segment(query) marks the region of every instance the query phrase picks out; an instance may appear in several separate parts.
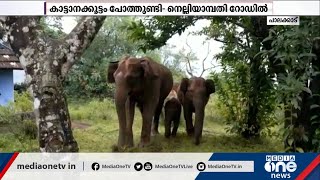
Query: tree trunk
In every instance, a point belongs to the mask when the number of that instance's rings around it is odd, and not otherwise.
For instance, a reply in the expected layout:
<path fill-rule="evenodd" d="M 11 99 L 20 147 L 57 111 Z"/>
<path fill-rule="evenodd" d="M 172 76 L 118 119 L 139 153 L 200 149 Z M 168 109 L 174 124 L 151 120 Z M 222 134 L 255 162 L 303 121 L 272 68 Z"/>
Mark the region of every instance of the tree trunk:
<path fill-rule="evenodd" d="M 40 17 L 6 17 L 4 22 L 7 38 L 9 40 L 13 50 L 18 57 L 26 73 L 27 83 L 31 91 L 34 98 L 34 110 L 38 127 L 39 148 L 41 152 L 77 152 L 79 149 L 76 141 L 73 136 L 67 102 L 64 92 L 62 84 L 69 70 L 72 66 L 80 57 L 83 52 L 91 43 L 103 23 L 105 17 L 83 17 L 79 23 L 65 39 L 59 40 L 51 39 L 45 35 L 40 24 Z"/>
<path fill-rule="evenodd" d="M 252 41 L 252 46 L 251 46 L 249 51 L 250 65 L 250 86 L 247 107 L 248 105 L 248 117 L 246 126 L 245 131 L 242 132 L 242 136 L 245 138 L 249 138 L 257 136 L 259 136 L 260 130 L 260 124 L 258 120 L 259 106 L 259 100 L 258 102 L 259 96 L 261 96 L 258 91 L 260 91 L 260 83 L 263 77 L 260 74 L 262 73 L 260 68 L 262 60 L 258 57 L 255 57 L 256 54 L 259 53 L 260 49 L 260 45 L 259 41 Z"/>
<path fill-rule="evenodd" d="M 259 59 L 253 59 L 252 57 L 250 64 L 250 85 L 251 89 L 249 90 L 248 109 L 248 114 L 247 125 L 246 130 L 242 132 L 242 136 L 245 138 L 251 138 L 249 137 L 259 136 L 260 128 L 260 126 L 258 120 L 258 116 L 259 108 L 258 103 L 258 99 L 259 83 L 258 85 L 259 80 L 259 76 L 257 76 L 259 69 L 260 63 Z"/>

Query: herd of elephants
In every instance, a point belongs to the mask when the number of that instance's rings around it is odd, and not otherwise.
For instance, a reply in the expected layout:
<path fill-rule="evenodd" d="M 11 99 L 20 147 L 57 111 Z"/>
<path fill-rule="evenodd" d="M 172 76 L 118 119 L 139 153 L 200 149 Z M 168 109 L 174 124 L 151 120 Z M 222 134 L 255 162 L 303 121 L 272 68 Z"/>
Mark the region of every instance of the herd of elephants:
<path fill-rule="evenodd" d="M 165 117 L 165 137 L 175 137 L 178 129 L 180 119 L 180 115 L 183 109 L 184 118 L 186 125 L 186 131 L 189 136 L 193 137 L 194 143 L 199 146 L 202 133 L 205 111 L 205 107 L 208 102 L 210 95 L 215 92 L 215 86 L 213 81 L 209 79 L 205 80 L 204 78 L 200 77 L 182 78 L 180 83 L 173 82 L 173 77 L 171 71 L 165 66 L 154 61 L 148 57 L 139 58 L 127 56 L 118 61 L 114 62 L 110 62 L 108 69 L 108 83 L 115 83 L 115 104 L 119 122 L 119 126 L 118 147 L 124 148 L 133 146 L 133 133 L 132 128 L 134 117 L 136 104 L 142 115 L 142 124 L 141 137 L 139 147 L 143 147 L 149 144 L 151 136 L 159 133 L 158 128 L 160 115 L 164 107 Z M 193 125 L 192 114 L 195 113 L 195 120 Z"/>

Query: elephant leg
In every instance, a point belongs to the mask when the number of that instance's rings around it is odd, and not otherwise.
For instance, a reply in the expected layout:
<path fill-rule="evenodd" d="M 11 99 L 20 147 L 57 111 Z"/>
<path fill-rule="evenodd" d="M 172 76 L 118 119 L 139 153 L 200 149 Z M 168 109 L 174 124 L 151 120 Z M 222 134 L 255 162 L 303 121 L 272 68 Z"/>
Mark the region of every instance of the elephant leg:
<path fill-rule="evenodd" d="M 143 112 L 143 105 L 141 103 L 137 103 L 137 106 L 140 111 L 141 115 Z"/>
<path fill-rule="evenodd" d="M 134 118 L 135 107 L 135 103 L 133 99 L 132 101 L 132 98 L 128 98 L 126 104 L 127 116 L 126 133 L 126 144 L 128 147 L 132 147 L 134 146 L 133 137 L 133 133 L 132 129 Z"/>
<path fill-rule="evenodd" d="M 157 134 L 159 134 L 158 128 L 159 124 L 160 115 L 162 110 L 164 101 L 163 100 L 159 102 L 156 108 L 154 117 L 153 118 L 152 134 L 153 136 Z"/>
<path fill-rule="evenodd" d="M 139 147 L 143 147 L 149 144 L 150 143 L 151 129 L 152 124 L 152 120 L 155 110 L 156 107 L 153 105 L 152 101 L 151 103 L 147 103 L 143 105 L 142 120 L 143 121 L 142 124 L 141 139 L 139 145 Z"/>
<path fill-rule="evenodd" d="M 176 137 L 177 131 L 179 125 L 175 124 L 177 123 L 175 121 L 174 124 L 172 131 L 172 137 Z"/>
<path fill-rule="evenodd" d="M 174 123 L 174 124 L 172 132 L 172 136 L 175 137 L 176 137 L 177 132 L 180 122 L 180 116 L 181 112 L 179 110 L 175 116 Z"/>
<path fill-rule="evenodd" d="M 170 137 L 171 133 L 171 119 L 169 118 L 169 114 L 167 113 L 170 113 L 166 111 L 165 114 L 165 137 L 168 138 Z"/>
<path fill-rule="evenodd" d="M 162 109 L 160 114 L 160 118 L 163 119 L 165 118 L 164 113 L 165 115 L 164 110 L 165 109 Z"/>
<path fill-rule="evenodd" d="M 126 103 L 127 97 L 124 91 L 119 87 L 120 88 L 116 88 L 115 97 L 115 101 L 116 109 L 118 117 L 119 125 L 118 145 L 118 147 L 122 148 L 125 146 L 126 136 L 126 109 L 125 105 Z"/>
<path fill-rule="evenodd" d="M 195 145 L 199 145 L 200 144 L 200 140 L 202 135 L 204 119 L 204 107 L 202 108 L 196 109 L 195 116 L 195 124 L 194 128 L 195 134 L 195 142 L 194 140 Z"/>
<path fill-rule="evenodd" d="M 184 115 L 186 126 L 186 130 L 188 135 L 190 136 L 194 134 L 194 129 L 192 119 L 192 107 L 191 109 L 190 105 L 186 105 L 185 107 L 184 105 Z"/>

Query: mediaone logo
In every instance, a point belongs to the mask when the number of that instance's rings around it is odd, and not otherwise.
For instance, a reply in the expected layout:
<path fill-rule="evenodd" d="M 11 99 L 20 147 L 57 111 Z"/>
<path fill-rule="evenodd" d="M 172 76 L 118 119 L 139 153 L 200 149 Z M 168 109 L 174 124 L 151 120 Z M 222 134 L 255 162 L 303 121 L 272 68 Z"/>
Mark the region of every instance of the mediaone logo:
<path fill-rule="evenodd" d="M 295 155 L 267 155 L 266 158 L 266 162 L 264 166 L 265 170 L 270 173 L 271 173 L 271 178 L 282 178 L 280 179 L 287 178 L 291 178 L 291 174 L 289 173 L 295 172 L 297 168 L 297 164 L 295 162 Z"/>

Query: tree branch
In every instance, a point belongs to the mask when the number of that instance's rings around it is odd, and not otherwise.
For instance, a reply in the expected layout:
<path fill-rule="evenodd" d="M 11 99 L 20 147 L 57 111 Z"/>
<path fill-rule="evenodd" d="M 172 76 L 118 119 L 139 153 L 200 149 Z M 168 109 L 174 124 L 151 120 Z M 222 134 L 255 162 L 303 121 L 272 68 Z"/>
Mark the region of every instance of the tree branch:
<path fill-rule="evenodd" d="M 244 29 L 244 31 L 248 31 L 248 28 L 246 27 L 242 24 L 237 22 L 229 21 L 227 21 L 239 27 Z"/>
<path fill-rule="evenodd" d="M 61 70 L 62 71 L 62 75 L 65 76 L 77 59 L 79 59 L 82 54 L 88 47 L 93 40 L 95 36 L 98 32 L 102 25 L 106 17 L 99 16 L 95 16 L 93 17 L 82 17 L 78 24 L 76 26 L 65 39 L 65 41 L 67 44 L 67 48 L 68 52 L 66 54 L 66 58 Z"/>
<path fill-rule="evenodd" d="M 246 35 L 247 47 L 250 49 L 251 48 L 249 38 L 249 36 L 247 32 L 246 34 L 245 37 Z"/>
<path fill-rule="evenodd" d="M 41 17 L 37 16 L 9 16 L 4 18 L 5 22 L 4 21 L 6 33 L 5 36 L 7 37 L 5 38 L 10 44 L 12 48 L 12 49 L 16 55 L 20 56 L 22 51 L 21 50 L 26 48 L 31 45 L 31 46 L 37 44 L 37 38 L 39 34 L 39 33 L 42 28 L 39 23 Z"/>
<path fill-rule="evenodd" d="M 164 58 L 164 60 L 162 62 L 163 65 L 168 66 L 169 64 L 167 58 Z"/>
<path fill-rule="evenodd" d="M 235 42 L 230 41 L 226 41 L 216 38 L 214 38 L 214 40 L 225 44 L 231 43 L 229 44 L 236 44 L 240 46 L 245 49 L 247 47 L 242 44 L 238 42 L 238 40 Z"/>
<path fill-rule="evenodd" d="M 225 44 L 229 43 L 229 42 L 216 38 L 214 38 L 215 41 L 220 42 Z"/>
<path fill-rule="evenodd" d="M 194 76 L 192 72 L 191 64 L 190 61 L 189 56 L 191 55 L 192 49 L 190 45 L 189 46 L 188 41 L 186 38 L 186 44 L 190 50 L 186 57 L 185 57 L 187 61 L 186 65 L 187 71 L 187 72 L 191 77 Z M 188 67 L 189 65 L 189 69 L 188 71 Z"/>
<path fill-rule="evenodd" d="M 191 73 L 188 69 L 187 62 L 186 64 L 186 70 L 188 74 L 192 77 L 193 77 L 192 71 Z"/>
<path fill-rule="evenodd" d="M 192 72 L 192 70 L 190 60 L 187 55 L 186 57 L 187 63 L 186 64 L 187 72 L 190 76 L 194 76 Z"/>
<path fill-rule="evenodd" d="M 208 43 L 207 49 L 207 53 L 205 57 L 202 61 L 202 72 L 200 73 L 200 77 L 202 77 L 203 73 L 207 70 L 209 69 L 205 69 L 205 67 L 204 63 L 208 57 L 209 53 L 209 50 L 210 44 L 208 41 L 207 45 Z"/>

